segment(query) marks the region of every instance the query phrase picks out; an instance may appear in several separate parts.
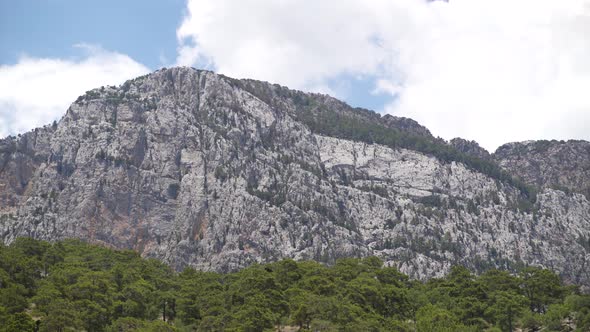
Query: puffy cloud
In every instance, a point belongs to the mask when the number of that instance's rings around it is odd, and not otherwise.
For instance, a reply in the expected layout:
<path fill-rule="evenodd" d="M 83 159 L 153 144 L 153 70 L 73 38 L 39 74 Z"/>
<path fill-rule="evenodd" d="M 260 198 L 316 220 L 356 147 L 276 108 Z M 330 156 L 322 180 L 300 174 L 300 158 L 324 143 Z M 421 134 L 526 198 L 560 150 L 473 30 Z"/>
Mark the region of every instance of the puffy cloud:
<path fill-rule="evenodd" d="M 313 90 L 319 87 L 329 91 L 331 79 L 344 75 L 373 77 L 375 81 L 374 93 L 388 93 L 395 99 L 382 110 L 393 114 L 412 117 L 430 128 L 433 133 L 448 139 L 458 136 L 476 140 L 490 150 L 507 141 L 549 138 L 590 138 L 590 102 L 586 90 L 590 83 L 590 46 L 586 39 L 590 34 L 590 0 L 555 1 L 551 0 L 453 0 L 447 1 L 403 0 L 350 0 L 338 1 L 284 0 L 271 1 L 255 0 L 188 0 L 187 14 L 177 33 L 179 44 L 178 63 L 183 64 L 204 64 L 230 76 L 256 78 L 284 84 L 294 88 Z"/>
<path fill-rule="evenodd" d="M 47 124 L 63 115 L 68 107 L 78 96 L 91 89 L 105 85 L 112 85 L 119 84 L 128 79 L 147 73 L 149 69 L 125 55 L 109 51 L 90 45 L 75 45 L 85 51 L 85 55 L 78 59 L 35 58 L 26 56 L 22 56 L 15 65 L 0 65 L 0 137 L 23 132 Z"/>
<path fill-rule="evenodd" d="M 234 1 L 230 0 L 188 0 L 188 14 L 176 34 L 180 42 L 178 64 L 189 65 L 197 63 L 211 63 L 217 71 L 237 77 L 256 78 L 282 83 L 294 88 L 306 88 L 325 85 L 325 79 L 344 72 L 376 73 L 383 54 L 376 40 L 377 22 L 373 21 L 373 8 L 359 5 L 362 1 L 354 0 L 324 1 L 306 1 L 284 0 L 275 1 L 255 0 Z"/>
<path fill-rule="evenodd" d="M 529 0 L 513 1 L 453 0 L 446 4 L 423 7 L 409 17 L 420 17 L 405 31 L 388 34 L 388 43 L 398 51 L 392 62 L 397 71 L 390 74 L 390 79 L 400 84 L 399 99 L 386 109 L 392 113 L 400 113 L 414 118 L 445 138 L 460 136 L 478 140 L 485 147 L 492 150 L 506 141 L 548 138 L 590 138 L 590 101 L 584 87 L 590 86 L 590 45 L 585 40 L 590 34 L 590 12 L 587 1 L 561 1 Z M 395 44 L 400 39 L 405 40 L 403 44 Z"/>

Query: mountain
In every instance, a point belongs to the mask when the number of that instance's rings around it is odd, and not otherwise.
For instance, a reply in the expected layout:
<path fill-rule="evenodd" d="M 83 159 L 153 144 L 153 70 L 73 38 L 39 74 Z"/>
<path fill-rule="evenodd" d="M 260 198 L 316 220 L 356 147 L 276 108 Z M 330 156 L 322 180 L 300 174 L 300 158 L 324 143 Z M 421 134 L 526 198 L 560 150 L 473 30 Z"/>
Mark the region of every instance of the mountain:
<path fill-rule="evenodd" d="M 561 141 L 554 140 L 550 141 L 544 140 L 504 144 L 494 154 L 495 160 L 504 168 L 527 183 L 538 187 L 559 189 L 568 192 L 583 193 L 590 199 L 590 142 L 577 140 Z"/>
<path fill-rule="evenodd" d="M 469 141 L 458 137 L 453 139 L 448 143 L 459 151 L 468 155 L 470 155 L 483 160 L 490 160 L 491 157 L 488 151 L 483 148 L 475 141 Z"/>
<path fill-rule="evenodd" d="M 0 140 L 0 235 L 6 244 L 22 235 L 51 241 L 73 237 L 114 247 L 135 249 L 145 257 L 155 257 L 178 269 L 188 265 L 205 270 L 232 271 L 255 262 L 268 262 L 287 257 L 332 263 L 339 257 L 375 255 L 415 278 L 442 276 L 454 264 L 462 264 L 477 272 L 493 267 L 512 269 L 529 264 L 552 268 L 567 281 L 590 286 L 590 201 L 576 190 L 559 190 L 587 177 L 588 151 L 571 142 L 554 144 L 550 160 L 545 160 L 541 151 L 522 153 L 516 148 L 504 147 L 489 157 L 465 142 L 446 143 L 412 120 L 381 115 L 367 110 L 353 108 L 329 96 L 301 92 L 254 80 L 240 80 L 190 68 L 171 68 L 131 80 L 118 87 L 102 87 L 88 92 L 73 103 L 59 122 L 18 136 Z M 541 162 L 548 167 L 520 167 Z"/>

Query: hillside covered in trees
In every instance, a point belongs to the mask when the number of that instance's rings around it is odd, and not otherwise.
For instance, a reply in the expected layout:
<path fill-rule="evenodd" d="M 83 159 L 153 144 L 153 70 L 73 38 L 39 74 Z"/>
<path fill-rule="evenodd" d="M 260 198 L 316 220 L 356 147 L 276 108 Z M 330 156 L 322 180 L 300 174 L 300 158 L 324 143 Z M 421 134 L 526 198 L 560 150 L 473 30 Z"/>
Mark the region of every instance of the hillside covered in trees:
<path fill-rule="evenodd" d="M 564 286 L 557 275 L 548 270 L 527 267 L 515 275 L 492 269 L 477 278 L 464 268 L 457 265 L 445 278 L 431 280 L 425 283 L 409 279 L 394 268 L 384 266 L 378 258 L 344 259 L 329 267 L 310 261 L 298 262 L 286 260 L 264 265 L 254 265 L 234 273 L 222 274 L 187 269 L 178 273 L 154 259 L 143 259 L 135 252 L 114 250 L 73 240 L 51 243 L 21 237 L 9 246 L 0 247 L 0 331 L 65 331 L 74 330 L 97 331 L 510 331 L 518 327 L 530 331 L 590 331 L 590 296 L 578 294 L 576 286 Z"/>

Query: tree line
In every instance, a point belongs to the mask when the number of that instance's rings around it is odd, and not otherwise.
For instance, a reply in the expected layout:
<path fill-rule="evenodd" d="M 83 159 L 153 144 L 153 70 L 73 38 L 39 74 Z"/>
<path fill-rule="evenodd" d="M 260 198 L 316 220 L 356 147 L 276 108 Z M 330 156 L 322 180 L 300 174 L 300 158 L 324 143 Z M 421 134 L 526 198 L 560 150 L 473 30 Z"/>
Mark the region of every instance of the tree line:
<path fill-rule="evenodd" d="M 590 296 L 581 294 L 576 286 L 565 286 L 557 275 L 549 270 L 527 266 L 515 274 L 499 270 L 490 270 L 477 277 L 463 267 L 457 265 L 444 277 L 422 282 L 410 279 L 393 267 L 387 267 L 377 257 L 340 259 L 330 267 L 311 261 L 295 261 L 288 259 L 264 265 L 257 264 L 233 273 L 203 272 L 188 268 L 178 273 L 157 260 L 142 258 L 132 251 L 110 249 L 74 240 L 51 243 L 21 237 L 8 246 L 0 245 L 0 331 L 288 331 L 513 331 L 518 328 L 530 331 L 590 331 Z"/>
<path fill-rule="evenodd" d="M 372 112 L 367 111 L 355 113 L 355 111 L 339 111 L 326 107 L 308 98 L 304 102 L 299 100 L 297 117 L 315 133 L 349 140 L 365 142 L 370 144 L 377 143 L 393 148 L 403 148 L 420 152 L 432 156 L 445 163 L 459 162 L 476 171 L 484 174 L 494 179 L 507 184 L 519 190 L 522 202 L 528 202 L 522 209 L 529 213 L 532 208 L 532 203 L 536 202 L 536 189 L 513 177 L 493 161 L 487 160 L 461 152 L 452 146 L 439 139 L 434 139 L 393 128 L 384 124 L 378 116 L 370 116 Z"/>

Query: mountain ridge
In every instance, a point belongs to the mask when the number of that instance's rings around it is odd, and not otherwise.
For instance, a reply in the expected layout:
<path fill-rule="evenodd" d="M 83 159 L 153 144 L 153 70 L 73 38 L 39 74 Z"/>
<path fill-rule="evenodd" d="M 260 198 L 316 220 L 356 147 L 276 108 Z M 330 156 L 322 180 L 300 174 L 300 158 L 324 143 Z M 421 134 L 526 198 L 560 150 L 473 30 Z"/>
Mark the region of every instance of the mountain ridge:
<path fill-rule="evenodd" d="M 178 268 L 188 265 L 207 270 L 231 271 L 255 262 L 266 262 L 285 257 L 331 262 L 340 257 L 376 255 L 417 279 L 445 274 L 452 264 L 462 264 L 477 272 L 492 267 L 514 268 L 528 264 L 552 267 L 567 280 L 587 285 L 590 279 L 586 267 L 590 260 L 590 202 L 576 191 L 566 192 L 542 185 L 530 192 L 492 161 L 468 157 L 420 128 L 412 119 L 383 122 L 377 113 L 353 108 L 329 96 L 301 92 L 254 80 L 237 80 L 206 71 L 174 67 L 131 80 L 118 87 L 107 87 L 91 90 L 72 104 L 60 122 L 0 142 L 0 233 L 5 243 L 21 235 L 50 240 L 75 237 L 123 248 L 132 248 L 147 257 L 156 257 Z M 586 164 L 580 160 L 581 171 L 572 170 L 558 184 L 570 187 Z"/>

